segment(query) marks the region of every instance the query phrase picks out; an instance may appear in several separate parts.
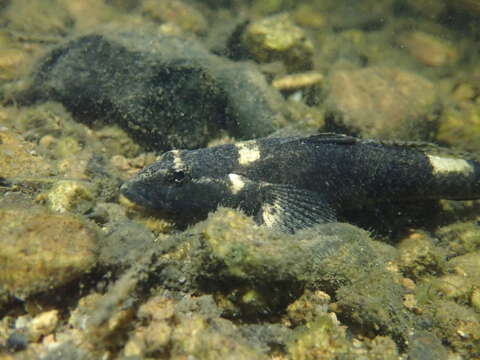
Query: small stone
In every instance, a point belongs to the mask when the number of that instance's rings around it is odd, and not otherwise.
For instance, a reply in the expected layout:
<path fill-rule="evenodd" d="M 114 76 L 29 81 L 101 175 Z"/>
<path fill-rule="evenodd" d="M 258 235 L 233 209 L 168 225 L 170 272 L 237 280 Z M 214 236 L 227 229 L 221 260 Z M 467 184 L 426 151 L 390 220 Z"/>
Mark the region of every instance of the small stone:
<path fill-rule="evenodd" d="M 324 76 L 320 73 L 312 71 L 313 72 L 308 72 L 292 74 L 280 77 L 273 80 L 272 85 L 275 88 L 281 90 L 286 90 L 291 91 L 300 89 L 312 86 L 321 84 L 324 78 Z"/>
<path fill-rule="evenodd" d="M 424 274 L 434 274 L 440 272 L 442 264 L 443 258 L 440 250 L 435 247 L 429 237 L 420 233 L 414 233 L 402 240 L 398 246 L 399 254 L 399 264 L 401 269 L 410 276 L 417 278 Z"/>
<path fill-rule="evenodd" d="M 40 338 L 45 336 L 51 333 L 56 327 L 59 321 L 58 310 L 53 310 L 44 312 L 33 318 L 29 325 L 28 332 L 29 338 L 34 342 L 38 341 Z"/>
<path fill-rule="evenodd" d="M 480 280 L 480 252 L 477 251 L 463 255 L 452 258 L 448 263 L 449 267 L 453 268 L 455 273 L 461 276 L 467 277 L 471 279 L 475 279 Z M 480 286 L 480 282 L 478 285 Z"/>
<path fill-rule="evenodd" d="M 448 274 L 439 278 L 435 283 L 435 287 L 441 292 L 449 299 L 453 299 L 458 298 L 467 294 L 471 290 L 471 286 L 468 280 L 464 276 L 453 274 Z"/>
<path fill-rule="evenodd" d="M 171 338 L 172 332 L 172 327 L 164 321 L 158 322 L 153 322 L 146 328 L 144 340 L 145 342 L 147 352 L 151 352 L 160 351 L 166 346 L 167 346 Z"/>
<path fill-rule="evenodd" d="M 346 337 L 345 329 L 334 321 L 326 313 L 318 316 L 307 325 L 304 331 L 299 331 L 297 336 L 288 344 L 287 349 L 291 359 L 295 360 L 310 359 L 329 359 L 342 358 L 342 356 L 349 352 L 350 348 L 349 342 Z"/>
<path fill-rule="evenodd" d="M 9 130 L 5 129 L 0 131 L 0 173 L 3 178 L 26 177 L 35 177 L 48 176 L 51 171 L 50 165 L 40 156 L 34 155 L 33 150 L 35 149 L 33 145 L 22 140 L 20 136 Z"/>
<path fill-rule="evenodd" d="M 450 65 L 456 62 L 459 56 L 458 51 L 453 45 L 432 35 L 419 31 L 413 31 L 401 35 L 397 41 L 403 47 L 418 61 L 426 65 L 434 67 Z"/>
<path fill-rule="evenodd" d="M 49 291 L 53 288 L 63 285 L 90 270 L 96 261 L 96 238 L 94 233 L 74 217 L 63 215 L 52 214 L 42 209 L 12 209 L 10 210 L 0 210 L 0 262 L 2 266 L 0 270 L 0 286 L 13 295 L 20 298 L 25 298 L 35 293 Z"/>
<path fill-rule="evenodd" d="M 414 294 L 407 294 L 404 296 L 404 300 L 403 303 L 406 308 L 412 311 L 414 311 L 418 314 L 422 313 L 421 312 L 421 310 L 418 306 L 417 300 Z"/>
<path fill-rule="evenodd" d="M 436 111 L 438 107 L 438 100 L 434 85 L 428 80 L 414 73 L 395 68 L 375 67 L 371 67 L 358 70 L 338 70 L 333 72 L 329 80 L 330 88 L 326 103 L 327 129 L 332 130 L 340 129 L 351 133 L 358 134 L 362 137 L 367 138 L 418 140 L 427 140 L 431 138 L 437 127 L 437 120 Z"/>
<path fill-rule="evenodd" d="M 28 344 L 28 340 L 26 335 L 20 332 L 14 331 L 7 339 L 6 344 L 7 348 L 14 352 L 19 351 L 26 349 Z"/>
<path fill-rule="evenodd" d="M 54 211 L 61 213 L 69 212 L 78 208 L 86 202 L 93 201 L 94 197 L 91 187 L 85 182 L 66 180 L 62 180 L 57 182 L 55 186 L 50 191 L 48 194 L 48 200 L 50 208 Z"/>
<path fill-rule="evenodd" d="M 410 292 L 415 290 L 416 286 L 415 282 L 411 279 L 403 277 L 403 278 L 400 279 L 402 285 L 405 290 L 410 291 Z"/>
<path fill-rule="evenodd" d="M 200 34 L 205 33 L 208 28 L 208 23 L 203 14 L 187 3 L 179 0 L 166 0 L 162 1 L 152 0 L 143 0 L 141 3 L 141 10 L 142 14 L 156 21 L 165 22 L 172 22 L 179 26 L 184 31 L 189 31 Z"/>
<path fill-rule="evenodd" d="M 467 102 L 468 106 L 462 106 L 462 108 L 454 107 L 448 107 L 443 113 L 441 121 L 439 126 L 437 139 L 442 142 L 461 149 L 475 153 L 480 152 L 480 104 Z"/>
<path fill-rule="evenodd" d="M 264 18 L 254 22 L 249 25 L 244 32 L 242 41 L 244 45 L 255 59 L 260 62 L 271 62 L 277 60 L 283 61 L 290 72 L 309 70 L 312 68 L 312 60 L 314 47 L 302 29 L 295 25 L 288 14 L 281 14 Z"/>

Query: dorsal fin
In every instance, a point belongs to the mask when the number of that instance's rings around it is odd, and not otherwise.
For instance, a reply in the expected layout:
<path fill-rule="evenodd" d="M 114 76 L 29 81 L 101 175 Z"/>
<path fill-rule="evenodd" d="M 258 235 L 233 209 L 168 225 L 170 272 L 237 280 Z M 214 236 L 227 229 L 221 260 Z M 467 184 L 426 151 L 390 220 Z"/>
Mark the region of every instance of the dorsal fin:
<path fill-rule="evenodd" d="M 474 154 L 468 152 L 453 148 L 447 148 L 433 143 L 421 141 L 409 141 L 387 140 L 379 140 L 374 142 L 376 142 L 382 145 L 389 146 L 395 146 L 414 149 L 426 154 L 430 155 L 434 155 L 444 157 L 460 158 L 468 160 L 479 160 L 478 156 Z"/>

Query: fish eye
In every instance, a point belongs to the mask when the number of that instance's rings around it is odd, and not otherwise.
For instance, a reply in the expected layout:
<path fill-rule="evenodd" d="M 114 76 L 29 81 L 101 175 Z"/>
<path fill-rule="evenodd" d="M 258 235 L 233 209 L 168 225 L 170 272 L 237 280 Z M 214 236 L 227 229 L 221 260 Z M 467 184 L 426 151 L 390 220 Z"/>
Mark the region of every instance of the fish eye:
<path fill-rule="evenodd" d="M 188 175 L 185 171 L 181 170 L 177 170 L 179 171 L 174 171 L 170 174 L 169 175 L 167 179 L 171 183 L 179 185 L 189 180 L 189 176 Z"/>

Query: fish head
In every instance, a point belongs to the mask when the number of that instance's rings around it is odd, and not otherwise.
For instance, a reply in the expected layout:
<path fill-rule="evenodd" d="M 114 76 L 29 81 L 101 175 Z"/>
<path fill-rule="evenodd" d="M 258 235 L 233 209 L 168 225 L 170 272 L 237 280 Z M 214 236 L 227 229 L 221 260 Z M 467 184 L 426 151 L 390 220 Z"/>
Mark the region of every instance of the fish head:
<path fill-rule="evenodd" d="M 215 177 L 209 176 L 207 172 L 193 171 L 194 166 L 182 158 L 182 151 L 174 150 L 164 154 L 154 163 L 146 167 L 122 185 L 121 192 L 125 197 L 139 205 L 152 209 L 187 215 L 197 218 L 205 217 L 209 212 L 214 210 L 230 196 L 230 187 L 226 178 L 221 176 Z"/>

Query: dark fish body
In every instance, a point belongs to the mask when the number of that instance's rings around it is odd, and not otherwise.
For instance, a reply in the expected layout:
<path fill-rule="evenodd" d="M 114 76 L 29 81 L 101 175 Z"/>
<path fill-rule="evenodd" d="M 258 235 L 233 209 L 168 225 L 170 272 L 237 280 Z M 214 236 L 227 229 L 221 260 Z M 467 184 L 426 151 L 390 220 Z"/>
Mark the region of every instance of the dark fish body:
<path fill-rule="evenodd" d="M 387 200 L 399 201 L 421 199 L 474 199 L 480 197 L 480 164 L 474 161 L 429 154 L 422 149 L 409 144 L 391 144 L 334 134 L 321 134 L 308 137 L 265 138 L 245 142 L 195 150 L 176 150 L 165 153 L 157 162 L 144 169 L 122 187 L 122 192 L 126 197 L 143 206 L 170 211 L 192 219 L 202 218 L 219 206 L 239 208 L 249 215 L 254 216 L 258 223 L 288 231 L 292 231 L 318 223 L 336 220 L 336 215 L 350 208 Z"/>

